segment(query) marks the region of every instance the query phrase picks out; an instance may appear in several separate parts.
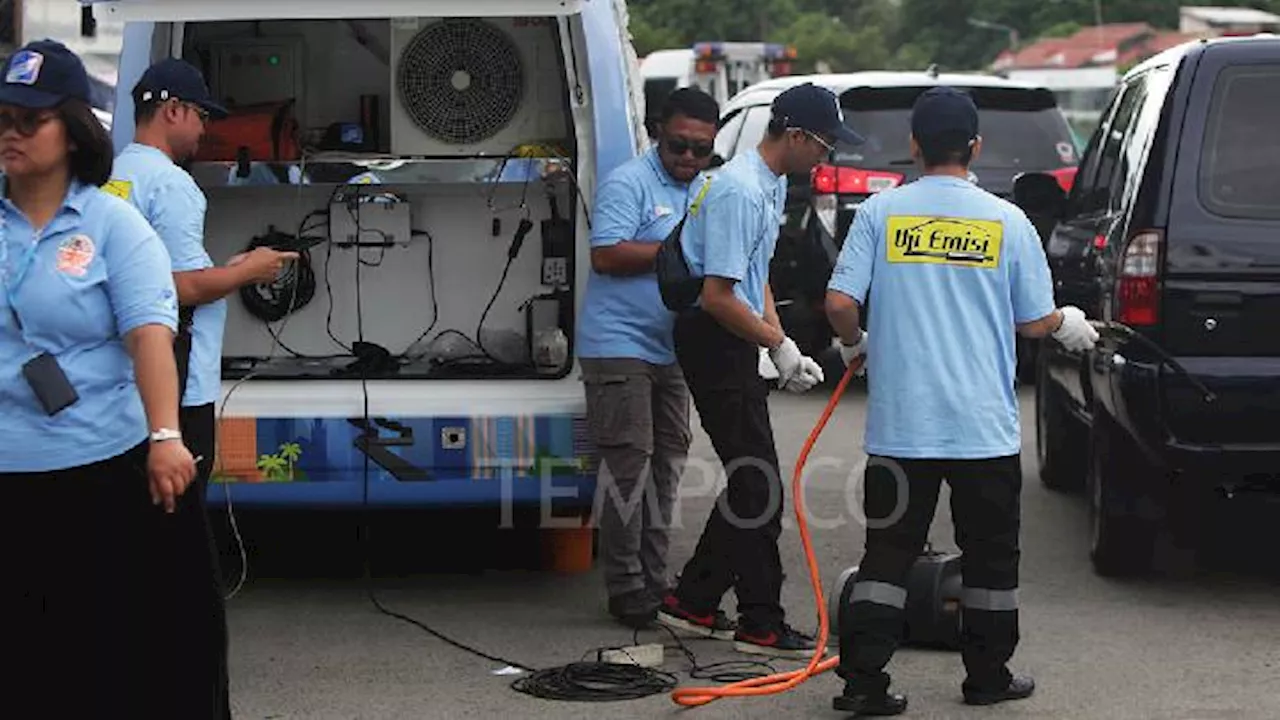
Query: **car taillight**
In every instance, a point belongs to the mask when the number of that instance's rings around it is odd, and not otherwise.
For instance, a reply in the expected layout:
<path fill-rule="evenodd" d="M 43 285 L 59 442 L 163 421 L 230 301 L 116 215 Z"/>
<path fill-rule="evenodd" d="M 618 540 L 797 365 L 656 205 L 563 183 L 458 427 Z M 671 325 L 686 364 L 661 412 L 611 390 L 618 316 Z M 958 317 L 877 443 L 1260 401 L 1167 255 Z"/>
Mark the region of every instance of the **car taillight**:
<path fill-rule="evenodd" d="M 1122 323 L 1132 326 L 1148 326 L 1156 323 L 1159 315 L 1159 267 L 1162 236 L 1159 231 L 1143 231 L 1133 236 L 1126 247 L 1121 258 L 1117 294 L 1118 317 Z"/>
<path fill-rule="evenodd" d="M 1078 172 L 1078 167 L 1067 167 L 1052 171 L 1049 174 L 1055 178 L 1064 192 L 1070 193 Z"/>
<path fill-rule="evenodd" d="M 812 173 L 812 187 L 816 194 L 856 194 L 869 195 L 896 187 L 903 182 L 904 176 L 897 173 L 874 171 L 828 165 L 818 165 Z"/>

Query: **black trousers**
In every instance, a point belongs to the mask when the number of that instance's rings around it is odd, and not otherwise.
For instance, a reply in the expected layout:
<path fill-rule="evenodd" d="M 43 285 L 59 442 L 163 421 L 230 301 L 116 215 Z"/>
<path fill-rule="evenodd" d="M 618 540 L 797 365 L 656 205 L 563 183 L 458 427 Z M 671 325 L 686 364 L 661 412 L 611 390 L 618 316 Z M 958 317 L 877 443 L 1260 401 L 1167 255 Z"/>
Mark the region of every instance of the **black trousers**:
<path fill-rule="evenodd" d="M 210 592 L 212 561 L 201 507 L 188 490 L 173 515 L 151 501 L 147 471 L 148 446 L 144 443 L 117 457 L 57 472 L 0 474 L 7 512 L 0 529 L 0 545 L 7 576 L 0 588 L 0 612 L 9 626 L 4 649 L 14 661 L 2 676 L 7 706 L 39 708 L 43 717 L 177 718 L 222 719 L 230 714 L 214 670 L 218 648 L 205 641 L 222 597 Z"/>
<path fill-rule="evenodd" d="M 674 334 L 676 352 L 701 422 L 727 474 L 727 489 L 718 497 L 694 553 L 681 574 L 676 596 L 693 611 L 709 613 L 717 608 L 724 593 L 732 587 L 737 595 L 742 624 L 749 629 L 774 629 L 785 616 L 779 600 L 783 578 L 778 546 L 784 495 L 769 414 L 767 381 L 759 376 L 759 347 L 730 333 L 706 313 L 696 309 L 678 317 Z"/>
<path fill-rule="evenodd" d="M 866 550 L 852 594 L 851 623 L 840 628 L 840 664 L 836 673 L 852 683 L 859 692 L 877 693 L 887 688 L 891 679 L 884 669 L 900 642 L 906 593 L 905 582 L 910 568 L 923 549 L 933 519 L 942 481 L 948 481 L 957 542 L 962 554 L 962 655 L 967 674 L 964 685 L 975 690 L 1003 690 L 1012 679 L 1007 665 L 1019 640 L 1017 597 L 1018 586 L 1021 476 L 1019 456 L 980 460 L 898 460 L 880 457 L 869 458 L 865 479 Z"/>
<path fill-rule="evenodd" d="M 211 712 L 206 717 L 224 720 L 231 719 L 228 662 L 229 641 L 224 599 L 225 593 L 216 542 L 207 511 L 208 485 L 216 457 L 216 404 L 210 403 L 206 405 L 180 408 L 180 420 L 184 441 L 194 456 L 204 457 L 197 465 L 196 479 L 184 496 L 181 511 L 189 514 L 189 521 L 181 525 L 180 545 L 184 547 L 202 545 L 205 551 L 201 556 L 201 562 L 191 562 L 182 579 L 189 594 L 198 599 L 198 612 L 190 613 L 187 641 L 201 649 L 199 658 L 208 665 L 190 689 L 191 693 L 209 697 Z"/>

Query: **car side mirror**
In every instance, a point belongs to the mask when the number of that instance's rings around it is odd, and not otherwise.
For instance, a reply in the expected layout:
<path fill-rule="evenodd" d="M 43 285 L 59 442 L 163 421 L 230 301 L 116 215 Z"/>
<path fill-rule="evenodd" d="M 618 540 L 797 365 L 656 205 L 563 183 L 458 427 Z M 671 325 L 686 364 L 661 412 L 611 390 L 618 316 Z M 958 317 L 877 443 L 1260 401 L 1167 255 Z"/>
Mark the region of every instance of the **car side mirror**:
<path fill-rule="evenodd" d="M 1067 205 L 1067 194 L 1054 176 L 1044 173 L 1023 173 L 1015 179 L 1013 190 L 1013 202 L 1021 208 L 1034 220 L 1038 219 L 1056 221 L 1064 219 Z"/>

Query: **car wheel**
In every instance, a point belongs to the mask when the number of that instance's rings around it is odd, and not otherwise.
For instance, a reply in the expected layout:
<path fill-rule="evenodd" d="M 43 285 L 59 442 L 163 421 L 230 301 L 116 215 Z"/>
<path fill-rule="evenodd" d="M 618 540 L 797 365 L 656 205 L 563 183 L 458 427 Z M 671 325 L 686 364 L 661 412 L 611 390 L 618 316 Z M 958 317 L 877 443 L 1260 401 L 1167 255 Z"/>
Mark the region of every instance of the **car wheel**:
<path fill-rule="evenodd" d="M 1088 489 L 1090 528 L 1090 557 L 1095 573 L 1105 577 L 1128 577 L 1144 574 L 1151 569 L 1155 545 L 1156 529 L 1150 520 L 1141 516 L 1137 510 L 1146 472 L 1117 427 L 1101 412 L 1095 411 L 1089 446 L 1089 470 L 1086 484 Z"/>
<path fill-rule="evenodd" d="M 1041 362 L 1038 367 L 1035 388 L 1036 449 L 1041 481 L 1049 489 L 1065 491 L 1079 491 L 1083 486 L 1087 468 L 1085 458 L 1087 441 L 1083 427 L 1067 410 L 1057 391 L 1047 377 L 1045 364 Z"/>

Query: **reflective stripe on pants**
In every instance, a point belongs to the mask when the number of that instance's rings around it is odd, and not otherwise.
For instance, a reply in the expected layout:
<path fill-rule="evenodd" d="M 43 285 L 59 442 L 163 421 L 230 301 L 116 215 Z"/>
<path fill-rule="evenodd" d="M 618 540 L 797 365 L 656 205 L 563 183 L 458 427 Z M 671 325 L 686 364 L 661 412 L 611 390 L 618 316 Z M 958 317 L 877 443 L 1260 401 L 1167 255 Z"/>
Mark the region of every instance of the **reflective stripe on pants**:
<path fill-rule="evenodd" d="M 852 682 L 859 692 L 875 693 L 888 687 L 891 677 L 883 670 L 900 644 L 906 595 L 904 588 L 911 567 L 920 555 L 933 520 L 942 481 L 946 479 L 951 489 L 951 510 L 962 558 L 963 585 L 962 652 L 967 674 L 966 685 L 979 689 L 1002 689 L 1012 678 L 1006 666 L 1019 640 L 1017 604 L 1021 478 L 1019 456 L 981 460 L 903 460 L 872 458 L 866 470 L 864 507 L 867 519 L 866 553 L 860 565 L 849 622 L 840 625 L 840 663 L 836 674 Z"/>

